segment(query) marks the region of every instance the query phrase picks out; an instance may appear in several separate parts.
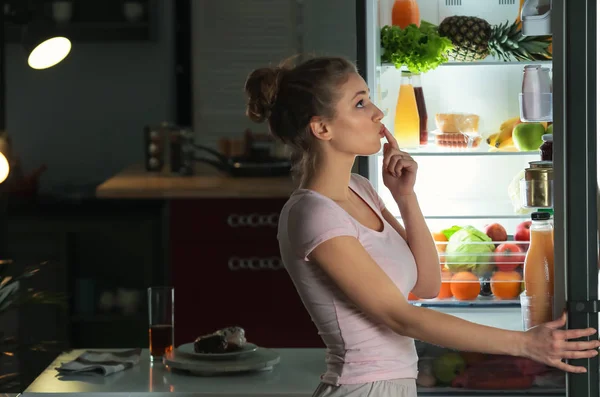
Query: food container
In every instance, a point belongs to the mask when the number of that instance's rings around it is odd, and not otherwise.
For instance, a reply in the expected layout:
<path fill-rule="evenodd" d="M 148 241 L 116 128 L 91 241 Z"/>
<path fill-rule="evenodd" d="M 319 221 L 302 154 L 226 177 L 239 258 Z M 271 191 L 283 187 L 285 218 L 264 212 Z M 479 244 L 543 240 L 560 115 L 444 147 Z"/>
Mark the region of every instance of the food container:
<path fill-rule="evenodd" d="M 539 149 L 542 162 L 543 161 L 553 161 L 553 135 L 551 134 L 544 134 L 542 137 L 543 143 L 540 147 Z"/>
<path fill-rule="evenodd" d="M 529 163 L 530 167 L 525 170 L 525 177 L 520 182 L 522 205 L 526 208 L 551 208 L 553 205 L 553 166 L 551 161 L 535 161 Z"/>

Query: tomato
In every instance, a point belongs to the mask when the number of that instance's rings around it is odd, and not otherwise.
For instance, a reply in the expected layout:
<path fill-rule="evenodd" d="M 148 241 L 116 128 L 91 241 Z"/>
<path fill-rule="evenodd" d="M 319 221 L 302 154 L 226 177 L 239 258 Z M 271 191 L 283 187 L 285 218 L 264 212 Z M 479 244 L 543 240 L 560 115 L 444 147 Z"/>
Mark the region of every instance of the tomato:
<path fill-rule="evenodd" d="M 494 260 L 499 271 L 512 271 L 521 266 L 522 266 L 525 260 L 525 254 L 518 245 L 509 243 L 503 243 L 498 246 L 495 250 Z"/>

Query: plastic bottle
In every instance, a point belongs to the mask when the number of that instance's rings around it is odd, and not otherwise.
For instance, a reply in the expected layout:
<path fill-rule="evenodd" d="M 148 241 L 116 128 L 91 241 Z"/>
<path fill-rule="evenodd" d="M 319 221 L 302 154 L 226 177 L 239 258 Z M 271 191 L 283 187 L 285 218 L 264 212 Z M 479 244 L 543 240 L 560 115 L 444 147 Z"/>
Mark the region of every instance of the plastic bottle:
<path fill-rule="evenodd" d="M 553 320 L 554 274 L 554 239 L 553 226 L 550 213 L 546 212 L 534 212 L 531 216 L 532 222 L 530 230 L 530 245 L 524 263 L 524 276 L 525 291 L 522 300 L 522 309 L 524 311 L 525 329 Z"/>

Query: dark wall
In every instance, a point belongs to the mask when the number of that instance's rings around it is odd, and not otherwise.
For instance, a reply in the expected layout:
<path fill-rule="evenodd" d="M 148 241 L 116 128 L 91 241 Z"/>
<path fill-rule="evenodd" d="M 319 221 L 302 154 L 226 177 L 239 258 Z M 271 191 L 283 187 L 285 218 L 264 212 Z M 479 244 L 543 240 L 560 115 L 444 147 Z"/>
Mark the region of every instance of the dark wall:
<path fill-rule="evenodd" d="M 175 107 L 173 21 L 172 0 L 159 0 L 157 13 L 157 41 L 136 42 L 75 43 L 67 60 L 53 68 L 43 71 L 36 71 L 28 67 L 21 47 L 15 43 L 7 45 L 7 127 L 17 153 L 27 171 L 44 163 L 48 165 L 48 170 L 42 178 L 42 187 L 47 188 L 65 184 L 86 184 L 98 182 L 109 177 L 130 164 L 143 161 L 142 142 L 142 128 L 144 124 L 174 119 Z"/>

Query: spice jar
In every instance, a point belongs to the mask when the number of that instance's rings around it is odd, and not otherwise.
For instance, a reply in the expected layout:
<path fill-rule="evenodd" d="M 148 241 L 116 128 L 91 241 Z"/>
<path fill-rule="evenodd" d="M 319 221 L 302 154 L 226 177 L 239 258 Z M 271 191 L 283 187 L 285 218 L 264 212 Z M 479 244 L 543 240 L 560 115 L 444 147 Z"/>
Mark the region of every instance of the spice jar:
<path fill-rule="evenodd" d="M 539 149 L 542 161 L 552 161 L 553 159 L 553 135 L 551 134 L 544 134 L 542 137 L 543 142 Z"/>

